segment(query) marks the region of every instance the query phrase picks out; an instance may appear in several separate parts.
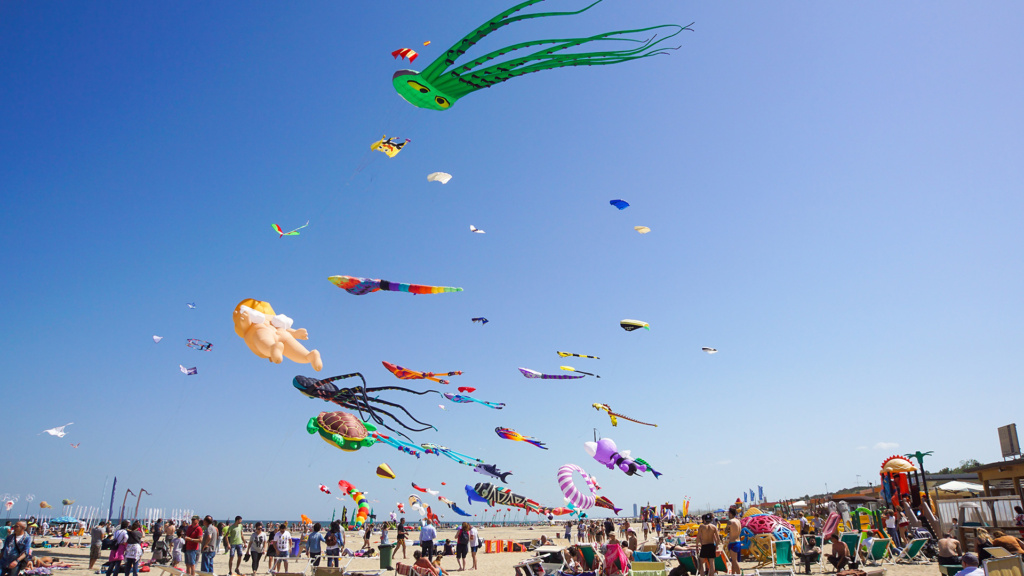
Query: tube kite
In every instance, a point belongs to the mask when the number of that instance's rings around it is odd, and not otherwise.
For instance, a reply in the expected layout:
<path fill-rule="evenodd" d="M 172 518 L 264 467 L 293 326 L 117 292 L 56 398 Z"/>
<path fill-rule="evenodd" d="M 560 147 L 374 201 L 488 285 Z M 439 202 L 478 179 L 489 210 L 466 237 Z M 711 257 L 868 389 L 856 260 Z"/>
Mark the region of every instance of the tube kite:
<path fill-rule="evenodd" d="M 450 381 L 438 378 L 437 376 L 451 376 L 462 375 L 462 371 L 453 371 L 445 373 L 421 372 L 410 370 L 385 361 L 382 363 L 385 368 L 398 378 L 403 380 L 424 379 L 444 384 L 450 384 Z"/>
<path fill-rule="evenodd" d="M 505 407 L 506 403 L 498 403 L 480 400 L 467 395 L 455 394 L 445 392 L 441 394 L 451 402 L 460 403 L 477 403 L 493 409 L 501 409 Z"/>
<path fill-rule="evenodd" d="M 544 12 L 532 14 L 512 15 L 545 0 L 526 0 L 504 11 L 481 25 L 451 47 L 422 71 L 400 70 L 393 74 L 393 86 L 404 99 L 414 106 L 436 110 L 446 110 L 460 98 L 470 93 L 532 72 L 569 66 L 607 65 L 664 54 L 670 48 L 661 44 L 689 27 L 675 25 L 663 25 L 637 29 L 609 32 L 581 38 L 535 40 L 511 45 L 483 55 L 454 68 L 455 62 L 471 47 L 496 30 L 515 22 L 535 18 L 579 14 L 598 4 L 599 0 L 575 12 Z M 565 50 L 602 40 L 632 43 L 637 47 L 630 49 L 561 54 Z M 541 46 L 539 51 L 480 68 L 485 63 L 513 51 Z M 628 34 L 640 34 L 657 30 L 672 31 L 660 39 L 655 34 L 646 39 L 631 38 Z"/>
<path fill-rule="evenodd" d="M 620 325 L 624 330 L 628 331 L 632 331 L 643 328 L 650 331 L 650 327 L 648 323 L 638 320 L 629 319 L 625 319 L 620 321 Z"/>
<path fill-rule="evenodd" d="M 463 288 L 453 287 L 444 287 L 398 283 L 377 279 L 372 279 L 339 275 L 328 277 L 329 281 L 353 295 L 362 295 L 378 291 L 406 292 L 416 294 L 432 294 L 462 292 Z"/>
<path fill-rule="evenodd" d="M 560 357 L 576 357 L 594 359 L 601 359 L 595 356 L 571 353 L 560 351 L 556 351 L 557 355 Z"/>
<path fill-rule="evenodd" d="M 520 367 L 519 370 L 524 376 L 528 378 L 551 379 L 575 379 L 584 378 L 583 375 L 544 374 L 530 369 Z"/>
<path fill-rule="evenodd" d="M 595 479 L 589 475 L 580 466 L 573 464 L 566 464 L 558 469 L 557 476 L 557 480 L 565 498 L 574 506 L 581 509 L 587 509 L 592 508 L 595 504 L 595 492 L 601 488 Z M 573 481 L 573 472 L 579 473 L 583 478 L 587 485 L 589 490 L 589 494 L 583 494 L 575 485 Z"/>
<path fill-rule="evenodd" d="M 351 497 L 356 502 L 358 509 L 355 518 L 355 525 L 357 528 L 362 526 L 370 512 L 367 500 L 363 493 L 359 492 L 355 487 L 345 480 L 339 480 L 338 485 L 340 489 Z"/>
<path fill-rule="evenodd" d="M 655 427 L 657 427 L 657 424 L 653 424 L 642 422 L 613 411 L 608 405 L 597 403 L 595 403 L 591 406 L 600 411 L 606 411 L 610 418 L 612 426 L 617 426 L 618 418 L 621 418 L 625 420 L 644 425 Z"/>
<path fill-rule="evenodd" d="M 436 496 L 440 493 L 437 491 L 426 488 L 421 487 L 414 483 L 411 482 L 412 488 L 420 492 L 427 493 Z"/>
<path fill-rule="evenodd" d="M 547 449 L 542 442 L 534 438 L 522 435 L 516 431 L 508 428 L 498 427 L 494 429 L 498 436 L 504 439 L 516 441 L 522 441 L 542 449 Z"/>

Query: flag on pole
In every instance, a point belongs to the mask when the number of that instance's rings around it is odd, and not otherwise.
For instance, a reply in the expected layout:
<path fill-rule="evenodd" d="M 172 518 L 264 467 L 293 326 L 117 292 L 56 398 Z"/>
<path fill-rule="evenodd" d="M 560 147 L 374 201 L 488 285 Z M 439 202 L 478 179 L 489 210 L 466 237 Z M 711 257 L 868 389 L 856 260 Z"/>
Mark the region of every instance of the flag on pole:
<path fill-rule="evenodd" d="M 747 494 L 745 491 L 743 494 L 743 502 L 746 503 L 747 501 Z"/>
<path fill-rule="evenodd" d="M 752 503 L 755 502 L 755 495 L 753 489 L 751 489 L 749 490 L 750 500 Z"/>
<path fill-rule="evenodd" d="M 765 498 L 763 494 L 763 487 L 759 485 L 758 487 L 758 491 L 759 501 L 763 502 Z"/>

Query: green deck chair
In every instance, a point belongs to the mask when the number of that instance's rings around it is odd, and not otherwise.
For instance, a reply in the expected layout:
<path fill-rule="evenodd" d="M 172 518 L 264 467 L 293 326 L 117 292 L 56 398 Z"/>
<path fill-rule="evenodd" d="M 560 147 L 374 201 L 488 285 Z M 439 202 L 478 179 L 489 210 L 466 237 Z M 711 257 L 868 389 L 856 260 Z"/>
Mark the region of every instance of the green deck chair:
<path fill-rule="evenodd" d="M 687 572 L 694 575 L 699 573 L 696 560 L 693 556 L 684 555 L 680 552 L 676 552 L 675 555 L 681 566 L 685 568 Z"/>
<path fill-rule="evenodd" d="M 772 543 L 772 547 L 774 566 L 793 566 L 793 543 L 789 540 L 777 540 Z"/>
<path fill-rule="evenodd" d="M 870 548 L 866 551 L 865 558 L 865 562 L 875 566 L 879 565 L 881 561 L 883 561 L 888 553 L 888 549 L 891 544 L 891 539 L 885 538 L 878 538 L 873 541 Z"/>
<path fill-rule="evenodd" d="M 911 563 L 923 563 L 927 562 L 927 559 L 919 559 L 924 546 L 928 540 L 924 538 L 912 539 L 895 560 L 898 562 L 903 561 Z"/>
<path fill-rule="evenodd" d="M 859 547 L 860 539 L 859 533 L 853 532 L 845 532 L 840 535 L 840 539 L 845 545 L 846 543 L 849 553 L 850 561 L 861 563 Z"/>

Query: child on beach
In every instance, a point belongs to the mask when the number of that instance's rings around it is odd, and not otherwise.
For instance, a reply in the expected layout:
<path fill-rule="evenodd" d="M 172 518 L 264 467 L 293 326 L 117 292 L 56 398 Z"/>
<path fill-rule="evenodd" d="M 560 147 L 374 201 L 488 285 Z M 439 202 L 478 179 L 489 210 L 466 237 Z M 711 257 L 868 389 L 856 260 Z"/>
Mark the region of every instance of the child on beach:
<path fill-rule="evenodd" d="M 178 564 L 183 561 L 183 555 L 182 553 L 185 542 L 183 537 L 184 533 L 184 529 L 180 528 L 176 532 L 175 537 L 172 541 L 171 563 L 171 567 L 177 569 Z"/>

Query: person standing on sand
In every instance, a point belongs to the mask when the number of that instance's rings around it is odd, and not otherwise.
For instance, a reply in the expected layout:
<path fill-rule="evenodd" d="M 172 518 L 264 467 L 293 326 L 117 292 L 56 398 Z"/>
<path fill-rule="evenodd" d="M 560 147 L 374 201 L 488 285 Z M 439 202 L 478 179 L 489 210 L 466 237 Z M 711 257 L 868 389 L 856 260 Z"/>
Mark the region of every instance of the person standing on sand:
<path fill-rule="evenodd" d="M 128 520 L 121 521 L 121 527 L 113 533 L 111 550 L 108 562 L 107 576 L 116 576 L 121 566 L 127 545 L 126 543 L 128 538 L 127 529 L 129 525 Z"/>
<path fill-rule="evenodd" d="M 464 571 L 466 568 L 466 558 L 469 552 L 470 532 L 470 526 L 468 522 L 464 522 L 456 533 L 455 537 L 456 541 L 456 546 L 455 553 L 458 566 L 458 571 Z"/>
<path fill-rule="evenodd" d="M 728 525 L 728 550 L 730 561 L 730 565 L 729 574 L 741 574 L 741 570 L 739 564 L 739 556 L 741 551 L 742 545 L 740 541 L 740 535 L 742 528 L 740 520 L 737 517 L 737 510 L 735 506 L 731 506 L 728 511 L 729 518 Z"/>
<path fill-rule="evenodd" d="M 407 558 L 406 543 L 407 535 L 406 531 L 405 518 L 402 516 L 396 529 L 396 536 L 397 542 L 396 546 L 400 546 L 403 556 L 403 560 Z M 397 549 L 395 555 L 397 559 Z"/>
<path fill-rule="evenodd" d="M 708 576 L 715 576 L 716 572 L 714 560 L 717 555 L 717 547 L 720 541 L 720 536 L 717 528 L 713 523 L 714 516 L 710 513 L 705 513 L 702 518 L 703 523 L 698 527 L 696 536 L 699 549 L 699 556 L 703 572 Z"/>
<path fill-rule="evenodd" d="M 477 552 L 481 544 L 477 528 L 474 525 L 470 530 L 470 548 L 472 556 L 473 564 L 472 570 L 477 570 Z"/>
<path fill-rule="evenodd" d="M 201 560 L 201 564 L 200 571 L 213 574 L 213 565 L 219 538 L 219 534 L 215 523 L 210 515 L 207 515 L 203 521 L 204 526 L 203 530 Z"/>
<path fill-rule="evenodd" d="M 307 540 L 306 546 L 307 556 L 312 559 L 311 562 L 312 565 L 318 567 L 321 561 L 322 546 L 325 542 L 325 538 L 321 531 L 322 527 L 320 523 L 316 523 L 312 526 L 312 530 Z"/>
<path fill-rule="evenodd" d="M 420 540 L 422 555 L 425 558 L 429 560 L 433 556 L 434 548 L 434 540 L 436 537 L 436 530 L 428 519 L 420 531 Z"/>
<path fill-rule="evenodd" d="M 268 540 L 267 536 L 264 532 L 262 522 L 257 522 L 253 533 L 248 540 L 247 550 L 251 560 L 252 574 L 255 575 L 258 570 L 259 564 L 261 559 L 265 553 Z"/>
<path fill-rule="evenodd" d="M 199 516 L 193 516 L 189 527 L 185 530 L 184 537 L 185 543 L 184 547 L 185 551 L 184 560 L 186 567 L 186 573 L 190 576 L 195 576 L 195 566 L 198 559 L 203 537 L 203 530 L 199 523 L 200 519 Z"/>
<path fill-rule="evenodd" d="M 292 538 L 290 533 L 287 529 L 286 523 L 281 523 L 274 538 L 278 559 L 276 564 L 279 569 L 281 563 L 284 563 L 284 572 L 288 572 L 288 559 L 290 551 L 292 547 Z"/>
<path fill-rule="evenodd" d="M 242 560 L 244 547 L 246 543 L 243 533 L 242 516 L 236 516 L 233 524 L 225 530 L 225 537 L 229 551 L 229 559 L 228 570 L 229 576 L 232 572 L 231 567 L 232 560 L 235 560 L 234 574 L 241 576 L 240 567 Z"/>
<path fill-rule="evenodd" d="M 91 540 L 90 549 L 89 564 L 88 568 L 91 572 L 100 555 L 102 546 L 102 542 L 104 534 L 104 527 L 107 521 L 100 521 L 100 523 L 92 527 L 90 531 L 90 536 Z"/>

